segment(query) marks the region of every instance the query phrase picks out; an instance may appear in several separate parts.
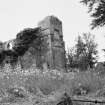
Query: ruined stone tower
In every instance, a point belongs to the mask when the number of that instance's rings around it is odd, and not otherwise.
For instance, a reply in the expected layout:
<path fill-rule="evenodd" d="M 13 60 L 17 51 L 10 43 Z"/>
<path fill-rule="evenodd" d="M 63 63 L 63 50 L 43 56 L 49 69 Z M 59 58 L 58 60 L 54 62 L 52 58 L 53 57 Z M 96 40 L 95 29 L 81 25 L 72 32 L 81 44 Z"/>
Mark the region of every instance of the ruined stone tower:
<path fill-rule="evenodd" d="M 63 39 L 62 26 L 62 22 L 57 18 L 53 16 L 49 16 L 47 17 L 43 20 L 40 22 L 39 21 L 38 27 L 41 27 L 42 31 L 42 34 L 45 39 L 47 39 L 48 46 L 48 50 L 46 54 L 45 55 L 46 60 L 45 60 L 47 64 L 48 67 L 50 68 L 57 69 L 61 69 L 59 70 L 64 69 L 65 69 L 65 64 L 66 66 L 65 61 L 65 47 Z"/>
<path fill-rule="evenodd" d="M 65 58 L 65 47 L 63 39 L 62 26 L 62 22 L 57 18 L 53 16 L 49 16 L 44 19 L 45 20 L 40 21 L 38 25 L 38 29 L 40 29 L 40 31 L 37 31 L 37 36 L 38 35 L 40 35 L 43 40 L 43 41 L 39 42 L 41 43 L 41 46 L 36 43 L 37 41 L 34 36 L 32 40 L 30 37 L 32 35 L 36 35 L 35 31 L 36 33 L 37 28 L 31 28 L 31 34 L 30 36 L 29 32 L 30 33 L 29 29 L 27 34 L 25 34 L 26 30 L 19 33 L 17 35 L 16 39 L 11 40 L 4 43 L 0 46 L 2 47 L 0 55 L 1 59 L 1 65 L 4 65 L 10 63 L 14 68 L 19 63 L 23 70 L 27 70 L 34 66 L 34 67 L 38 68 L 49 69 L 54 69 L 61 70 L 65 71 L 65 67 L 66 63 Z M 25 52 L 21 54 L 19 53 L 17 54 L 18 50 L 19 52 L 20 50 Z M 39 50 L 36 48 L 40 46 L 41 49 Z M 29 39 L 30 39 L 31 40 L 28 43 L 27 40 Z M 24 47 L 19 46 L 21 45 L 24 46 Z M 22 40 L 21 40 L 21 38 L 24 38 Z M 24 39 L 26 40 L 22 41 L 23 40 Z M 26 50 L 23 49 L 26 48 Z M 24 42 L 26 41 L 27 43 Z M 20 40 L 19 38 L 20 37 Z"/>

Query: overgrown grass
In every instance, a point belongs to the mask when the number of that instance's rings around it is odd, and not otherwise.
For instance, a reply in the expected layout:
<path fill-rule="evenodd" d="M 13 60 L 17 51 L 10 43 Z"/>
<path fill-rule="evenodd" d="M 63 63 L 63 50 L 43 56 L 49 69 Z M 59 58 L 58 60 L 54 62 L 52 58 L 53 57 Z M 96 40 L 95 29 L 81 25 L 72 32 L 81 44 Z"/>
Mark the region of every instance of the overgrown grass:
<path fill-rule="evenodd" d="M 97 91 L 102 90 L 105 85 L 105 79 L 97 76 L 96 73 L 87 71 L 88 72 L 75 72 L 63 73 L 59 71 L 55 70 L 49 70 L 45 72 L 43 72 L 37 69 L 36 69 L 28 71 L 29 70 L 27 70 L 23 72 L 22 70 L 17 72 L 16 71 L 14 72 L 10 70 L 10 72 L 0 72 L 0 97 L 6 97 L 11 96 L 12 98 L 10 99 L 13 99 L 13 97 L 17 97 L 17 93 L 13 91 L 12 92 L 8 91 L 12 89 L 12 90 L 17 89 L 23 91 L 19 96 L 22 96 L 23 93 L 23 97 L 24 99 L 24 93 L 26 97 L 28 94 L 39 95 L 37 94 L 45 95 L 49 95 L 53 93 L 51 92 L 60 91 L 65 91 L 71 96 L 75 96 L 73 95 L 80 96 L 87 96 L 96 95 Z"/>

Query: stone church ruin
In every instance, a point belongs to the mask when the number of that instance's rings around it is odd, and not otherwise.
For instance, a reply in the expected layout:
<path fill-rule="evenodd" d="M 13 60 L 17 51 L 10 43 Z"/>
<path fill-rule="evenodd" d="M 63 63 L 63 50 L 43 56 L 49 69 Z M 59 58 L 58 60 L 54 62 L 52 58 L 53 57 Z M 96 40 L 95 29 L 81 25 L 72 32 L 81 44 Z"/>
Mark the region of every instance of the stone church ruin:
<path fill-rule="evenodd" d="M 25 29 L 17 34 L 16 37 L 16 39 L 10 40 L 4 43 L 0 42 L 0 66 L 2 67 L 6 65 L 4 64 L 9 64 L 13 66 L 11 67 L 15 67 L 18 64 L 20 64 L 23 70 L 24 69 L 28 69 L 33 65 L 37 67 L 35 68 L 52 69 L 65 70 L 66 65 L 65 56 L 65 44 L 63 40 L 62 23 L 59 19 L 53 16 L 48 16 L 43 20 L 38 23 L 38 27 L 36 28 L 29 28 Z"/>

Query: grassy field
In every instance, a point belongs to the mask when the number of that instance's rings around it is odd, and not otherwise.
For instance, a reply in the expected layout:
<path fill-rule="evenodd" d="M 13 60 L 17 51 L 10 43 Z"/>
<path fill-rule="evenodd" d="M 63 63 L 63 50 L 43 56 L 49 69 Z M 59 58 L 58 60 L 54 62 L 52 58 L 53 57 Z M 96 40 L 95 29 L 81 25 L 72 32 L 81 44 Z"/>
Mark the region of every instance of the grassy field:
<path fill-rule="evenodd" d="M 63 73 L 56 70 L 46 71 L 47 72 L 42 72 L 39 70 L 34 70 L 30 72 L 29 71 L 21 72 L 23 71 L 16 72 L 10 71 L 12 72 L 0 72 L 0 105 L 8 104 L 17 105 L 35 105 L 40 104 L 42 105 L 47 103 L 47 105 L 48 105 L 48 103 L 52 105 L 56 103 L 64 94 L 65 93 L 66 93 L 71 97 L 80 97 L 84 98 L 89 97 L 90 99 L 101 98 L 103 99 L 105 96 L 105 78 L 103 77 L 101 78 L 97 73 L 86 71 L 88 72 L 81 72 L 77 73 L 75 72 Z M 85 104 L 86 103 L 74 102 L 75 105 L 80 104 L 78 105 Z"/>

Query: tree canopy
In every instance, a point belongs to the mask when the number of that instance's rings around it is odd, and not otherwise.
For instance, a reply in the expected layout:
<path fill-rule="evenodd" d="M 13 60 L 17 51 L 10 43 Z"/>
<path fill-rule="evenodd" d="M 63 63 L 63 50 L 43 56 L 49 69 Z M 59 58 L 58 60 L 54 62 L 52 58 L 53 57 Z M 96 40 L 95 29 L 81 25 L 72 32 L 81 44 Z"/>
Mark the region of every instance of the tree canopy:
<path fill-rule="evenodd" d="M 81 37 L 80 34 L 77 38 L 77 40 L 75 46 L 71 49 L 69 49 L 67 54 L 68 60 L 67 58 L 68 62 L 68 67 L 73 68 L 79 68 L 81 70 L 87 70 L 88 67 L 93 68 L 95 63 L 97 62 L 97 52 L 98 54 L 97 49 L 97 45 L 94 40 L 94 35 L 93 35 L 89 33 L 83 33 L 83 34 Z"/>
<path fill-rule="evenodd" d="M 92 18 L 93 16 L 92 24 L 91 22 L 92 29 L 96 28 L 97 27 L 101 27 L 105 25 L 105 0 L 82 0 L 81 3 L 85 4 L 88 8 L 88 13 L 92 14 L 91 15 Z"/>

